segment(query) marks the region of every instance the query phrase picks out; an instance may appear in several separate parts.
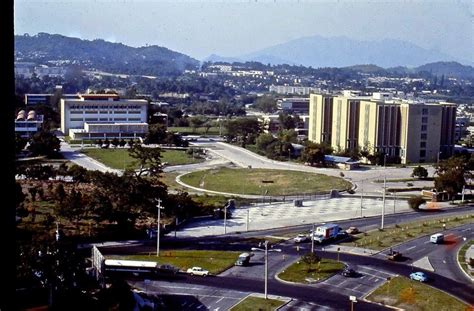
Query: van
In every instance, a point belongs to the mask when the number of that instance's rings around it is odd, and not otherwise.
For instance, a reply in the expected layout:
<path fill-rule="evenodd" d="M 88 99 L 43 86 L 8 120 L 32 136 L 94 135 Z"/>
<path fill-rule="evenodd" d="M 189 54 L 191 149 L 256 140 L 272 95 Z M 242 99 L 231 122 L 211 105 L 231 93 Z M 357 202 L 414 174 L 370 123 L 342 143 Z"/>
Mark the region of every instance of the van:
<path fill-rule="evenodd" d="M 241 253 L 243 254 L 240 254 L 236 262 L 235 263 L 236 266 L 245 266 L 249 265 L 250 259 L 253 254 L 245 253 Z"/>
<path fill-rule="evenodd" d="M 439 244 L 443 243 L 444 239 L 444 235 L 440 233 L 436 233 L 438 234 L 434 234 L 430 236 L 430 242 L 435 244 Z"/>

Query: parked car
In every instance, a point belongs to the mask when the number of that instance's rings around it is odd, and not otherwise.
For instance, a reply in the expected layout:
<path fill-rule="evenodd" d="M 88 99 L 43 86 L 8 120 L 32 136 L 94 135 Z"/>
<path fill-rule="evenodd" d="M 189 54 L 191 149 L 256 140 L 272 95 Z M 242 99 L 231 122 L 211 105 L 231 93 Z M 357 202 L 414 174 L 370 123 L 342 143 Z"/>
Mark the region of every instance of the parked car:
<path fill-rule="evenodd" d="M 426 282 L 428 279 L 427 275 L 425 273 L 421 272 L 413 272 L 415 273 L 411 273 L 409 277 L 410 277 L 411 280 L 419 281 L 422 282 Z"/>
<path fill-rule="evenodd" d="M 341 273 L 342 276 L 349 277 L 353 277 L 357 275 L 356 271 L 353 269 L 349 267 L 345 267 Z"/>
<path fill-rule="evenodd" d="M 401 259 L 402 258 L 402 254 L 400 252 L 396 251 L 390 250 L 388 254 L 387 253 L 387 258 L 388 260 L 397 261 Z"/>
<path fill-rule="evenodd" d="M 360 233 L 359 229 L 356 227 L 348 227 L 350 228 L 346 229 L 346 233 L 351 234 L 355 234 Z"/>
<path fill-rule="evenodd" d="M 307 235 L 303 234 L 301 234 L 297 235 L 294 239 L 295 244 L 296 243 L 299 243 L 309 241 L 309 237 Z"/>
<path fill-rule="evenodd" d="M 191 275 L 195 275 L 204 276 L 204 277 L 209 275 L 209 271 L 202 269 L 204 268 L 198 267 L 194 267 L 187 269 L 187 273 Z"/>

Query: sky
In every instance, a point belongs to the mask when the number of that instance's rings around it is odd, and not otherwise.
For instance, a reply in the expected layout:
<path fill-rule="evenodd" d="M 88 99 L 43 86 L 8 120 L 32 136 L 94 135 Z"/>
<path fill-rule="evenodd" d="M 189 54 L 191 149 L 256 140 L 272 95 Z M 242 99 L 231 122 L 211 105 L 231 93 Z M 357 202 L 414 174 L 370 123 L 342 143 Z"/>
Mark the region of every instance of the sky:
<path fill-rule="evenodd" d="M 437 50 L 452 56 L 459 61 L 474 63 L 474 1 L 456 0 L 273 0 L 220 0 L 166 0 L 131 1 L 127 0 L 16 0 L 14 16 L 15 34 L 47 32 L 91 40 L 102 39 L 132 46 L 159 45 L 191 56 L 201 60 L 212 54 L 223 56 L 237 56 L 302 37 L 317 35 L 325 37 L 344 36 L 353 39 L 365 41 L 388 39 L 396 39 L 410 42 L 424 48 Z"/>

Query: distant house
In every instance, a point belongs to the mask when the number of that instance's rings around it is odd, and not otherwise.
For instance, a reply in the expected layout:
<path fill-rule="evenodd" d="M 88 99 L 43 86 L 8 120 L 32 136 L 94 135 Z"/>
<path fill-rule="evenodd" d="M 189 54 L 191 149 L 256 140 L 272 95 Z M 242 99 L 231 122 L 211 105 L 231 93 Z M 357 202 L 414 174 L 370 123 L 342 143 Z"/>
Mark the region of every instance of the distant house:
<path fill-rule="evenodd" d="M 360 163 L 358 160 L 354 160 L 349 157 L 336 156 L 332 155 L 325 155 L 325 161 L 326 163 L 334 165 L 340 168 L 340 169 L 349 170 L 355 169 L 359 167 L 359 163 Z"/>

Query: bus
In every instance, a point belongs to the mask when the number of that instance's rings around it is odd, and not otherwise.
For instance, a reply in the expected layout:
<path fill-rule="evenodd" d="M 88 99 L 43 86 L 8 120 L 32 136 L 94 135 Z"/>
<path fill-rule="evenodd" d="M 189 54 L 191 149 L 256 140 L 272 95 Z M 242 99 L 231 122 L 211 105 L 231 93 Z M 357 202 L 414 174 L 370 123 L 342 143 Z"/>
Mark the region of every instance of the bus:
<path fill-rule="evenodd" d="M 150 261 L 121 260 L 114 259 L 105 259 L 104 264 L 106 273 L 109 272 L 114 272 L 131 273 L 135 275 L 142 274 L 151 274 L 157 276 L 172 276 L 177 274 L 179 270 L 171 265 L 160 265 L 156 262 Z"/>

